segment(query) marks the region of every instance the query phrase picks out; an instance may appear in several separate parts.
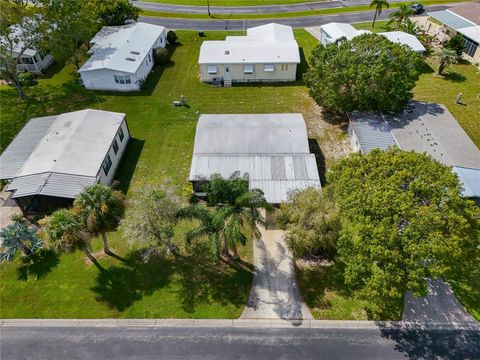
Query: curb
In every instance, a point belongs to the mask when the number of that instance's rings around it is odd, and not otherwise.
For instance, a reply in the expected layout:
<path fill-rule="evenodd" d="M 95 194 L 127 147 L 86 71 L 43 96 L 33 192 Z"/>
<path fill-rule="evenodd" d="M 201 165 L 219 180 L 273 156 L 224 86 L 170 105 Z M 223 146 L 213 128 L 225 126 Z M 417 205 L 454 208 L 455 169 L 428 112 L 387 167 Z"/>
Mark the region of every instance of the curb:
<path fill-rule="evenodd" d="M 421 330 L 465 330 L 480 331 L 479 322 L 431 322 L 427 321 L 417 322 L 392 321 L 386 322 L 364 321 L 306 320 L 257 319 L 217 319 L 213 320 L 207 319 L 0 319 L 0 327 L 97 327 L 126 328 L 152 327 L 157 328 L 180 327 L 188 328 L 195 327 L 232 328 L 284 328 L 337 329 L 365 329 L 406 330 L 414 329 Z"/>

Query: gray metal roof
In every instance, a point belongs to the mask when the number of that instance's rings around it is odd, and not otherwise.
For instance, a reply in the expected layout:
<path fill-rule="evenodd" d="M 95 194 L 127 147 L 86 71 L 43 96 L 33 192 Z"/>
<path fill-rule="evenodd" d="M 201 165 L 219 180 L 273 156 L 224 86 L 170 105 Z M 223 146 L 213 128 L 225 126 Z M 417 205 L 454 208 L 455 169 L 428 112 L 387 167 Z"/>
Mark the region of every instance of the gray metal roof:
<path fill-rule="evenodd" d="M 0 179 L 13 179 L 23 165 L 40 141 L 46 134 L 50 126 L 58 116 L 48 116 L 50 117 L 33 118 L 28 122 L 12 141 L 7 148 L 0 156 Z"/>
<path fill-rule="evenodd" d="M 438 21 L 454 29 L 458 29 L 468 27 L 475 25 L 474 23 L 448 10 L 443 10 L 441 11 L 428 12 L 428 15 L 432 17 Z"/>
<path fill-rule="evenodd" d="M 463 185 L 464 190 L 463 191 L 463 195 L 467 197 L 475 197 L 480 198 L 480 169 L 475 169 L 460 167 L 453 167 L 453 169 L 457 174 L 459 178 Z"/>
<path fill-rule="evenodd" d="M 10 191 L 14 191 L 12 198 L 18 198 L 31 195 L 39 195 L 52 196 L 66 198 L 74 198 L 83 191 L 85 187 L 95 184 L 97 181 L 96 177 L 67 174 L 55 173 L 48 172 L 46 173 L 36 174 L 17 177 L 9 184 L 7 190 Z"/>
<path fill-rule="evenodd" d="M 189 179 L 191 181 L 210 178 L 213 174 L 219 174 L 224 177 L 228 177 L 238 171 L 242 174 L 248 173 L 249 178 L 249 185 L 251 189 L 256 188 L 261 189 L 270 203 L 278 203 L 287 200 L 289 191 L 321 186 L 315 156 L 309 153 L 306 125 L 301 114 L 263 114 L 257 115 L 249 114 L 243 115 L 204 115 L 200 117 L 196 133 L 194 151 Z"/>
<path fill-rule="evenodd" d="M 350 120 L 350 126 L 354 131 L 357 137 L 361 152 L 367 154 L 372 150 L 377 148 L 385 151 L 390 146 L 396 145 L 396 142 L 387 123 L 383 119 L 379 113 L 364 113 L 355 111 L 347 114 Z"/>
<path fill-rule="evenodd" d="M 201 115 L 197 125 L 194 148 L 194 154 L 272 154 L 309 153 L 307 133 L 306 126 L 302 114 L 222 114 L 218 115 Z"/>

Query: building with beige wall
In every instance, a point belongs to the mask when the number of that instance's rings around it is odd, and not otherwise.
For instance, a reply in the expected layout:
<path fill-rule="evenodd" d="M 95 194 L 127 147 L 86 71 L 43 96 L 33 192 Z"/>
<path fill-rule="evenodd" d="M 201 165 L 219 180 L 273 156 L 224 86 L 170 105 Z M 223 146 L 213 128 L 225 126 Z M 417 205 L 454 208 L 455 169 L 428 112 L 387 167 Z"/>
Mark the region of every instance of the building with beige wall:
<path fill-rule="evenodd" d="M 222 41 L 204 41 L 201 47 L 199 58 L 199 62 L 202 82 L 212 82 L 216 79 L 222 80 L 225 86 L 229 86 L 235 82 L 272 82 L 295 81 L 296 77 L 297 66 L 300 62 L 299 48 L 291 27 L 273 23 L 248 29 L 245 36 L 228 36 Z"/>

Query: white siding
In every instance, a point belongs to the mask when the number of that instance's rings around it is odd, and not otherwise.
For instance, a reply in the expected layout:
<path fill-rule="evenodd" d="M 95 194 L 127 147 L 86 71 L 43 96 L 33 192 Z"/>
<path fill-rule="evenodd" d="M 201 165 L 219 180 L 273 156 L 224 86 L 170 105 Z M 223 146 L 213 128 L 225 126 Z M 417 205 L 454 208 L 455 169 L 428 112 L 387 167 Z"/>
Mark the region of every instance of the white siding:
<path fill-rule="evenodd" d="M 208 64 L 200 65 L 201 75 L 202 81 L 207 82 L 212 82 L 213 78 L 225 78 L 225 70 L 228 66 L 230 72 L 232 81 L 235 82 L 277 82 L 296 81 L 296 74 L 297 64 L 293 63 L 285 64 L 274 64 L 275 71 L 265 71 L 264 68 L 265 64 L 271 65 L 272 63 L 260 63 L 258 64 L 254 64 L 254 70 L 253 74 L 244 74 L 244 64 L 210 64 L 217 66 L 217 74 L 208 74 Z"/>
<path fill-rule="evenodd" d="M 113 147 L 113 140 L 108 153 L 112 162 L 112 164 L 106 176 L 102 166 L 100 168 L 97 176 L 99 177 L 99 182 L 103 184 L 109 185 L 111 184 L 116 173 L 117 169 L 130 138 L 130 136 L 126 122 L 126 120 L 124 120 L 121 126 L 122 131 L 123 129 L 124 137 L 121 142 L 118 134 L 118 132 L 115 138 L 119 147 L 117 154 L 115 154 Z"/>
<path fill-rule="evenodd" d="M 80 73 L 82 80 L 83 84 L 87 89 L 94 90 L 104 90 L 127 91 L 132 91 L 139 90 L 138 80 L 134 74 L 123 73 L 119 71 L 115 71 L 107 69 L 101 69 L 97 70 L 94 70 L 82 72 Z M 131 84 L 117 84 L 114 79 L 114 75 L 129 75 L 131 80 Z"/>

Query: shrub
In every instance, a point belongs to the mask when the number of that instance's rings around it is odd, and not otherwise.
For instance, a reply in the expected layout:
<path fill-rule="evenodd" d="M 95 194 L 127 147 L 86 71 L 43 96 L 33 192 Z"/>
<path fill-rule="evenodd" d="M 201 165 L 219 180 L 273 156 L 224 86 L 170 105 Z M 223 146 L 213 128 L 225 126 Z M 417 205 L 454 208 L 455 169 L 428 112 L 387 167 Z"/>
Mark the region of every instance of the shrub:
<path fill-rule="evenodd" d="M 35 76 L 32 73 L 28 72 L 21 72 L 23 73 L 19 73 L 18 77 L 19 81 L 22 86 L 31 86 L 35 84 L 36 82 Z"/>
<path fill-rule="evenodd" d="M 170 59 L 168 50 L 162 47 L 158 47 L 160 48 L 155 49 L 154 55 L 155 63 L 158 65 L 164 65 L 168 63 Z"/>
<path fill-rule="evenodd" d="M 167 34 L 167 40 L 168 44 L 173 45 L 176 43 L 178 38 L 176 33 L 172 30 L 169 30 Z"/>

